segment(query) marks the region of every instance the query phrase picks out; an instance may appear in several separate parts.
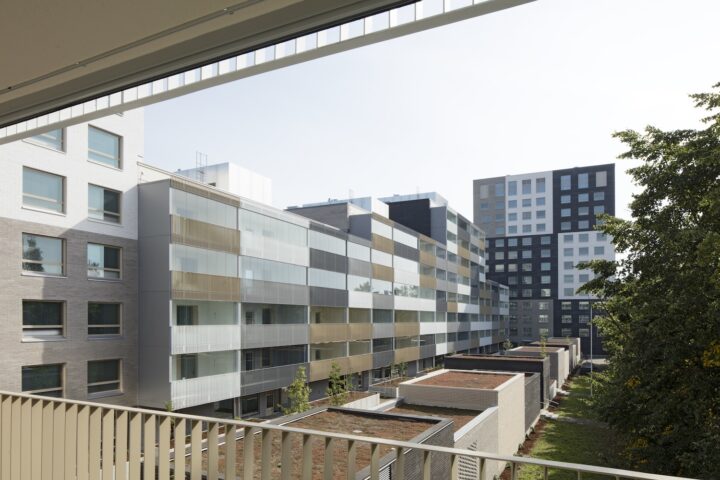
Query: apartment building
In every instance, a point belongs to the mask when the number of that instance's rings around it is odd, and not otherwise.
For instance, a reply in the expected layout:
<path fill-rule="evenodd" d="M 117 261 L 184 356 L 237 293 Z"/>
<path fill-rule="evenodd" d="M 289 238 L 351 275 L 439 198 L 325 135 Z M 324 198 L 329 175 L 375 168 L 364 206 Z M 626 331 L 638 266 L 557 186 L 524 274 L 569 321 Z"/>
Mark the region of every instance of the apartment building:
<path fill-rule="evenodd" d="M 3 271 L 0 281 L 1 358 L 0 385 L 1 389 L 84 400 L 101 398 L 103 402 L 130 405 L 137 404 L 137 292 L 138 270 L 137 232 L 137 161 L 143 154 L 143 111 L 138 110 L 60 129 L 0 147 L 4 179 L 0 195 L 0 255 Z"/>
<path fill-rule="evenodd" d="M 575 268 L 581 262 L 598 258 L 612 260 L 615 254 L 609 238 L 593 229 L 598 222 L 597 215 L 604 213 L 615 215 L 615 173 L 614 164 L 599 165 L 474 180 L 474 223 L 487 232 L 488 278 L 509 286 L 510 339 L 517 343 L 536 341 L 542 336 L 581 337 L 583 351 L 590 351 L 591 329 L 594 353 L 602 353 L 602 346 L 597 336 L 597 329 L 590 326 L 593 300 L 592 296 L 578 294 L 576 290 L 591 278 L 592 272 Z"/>

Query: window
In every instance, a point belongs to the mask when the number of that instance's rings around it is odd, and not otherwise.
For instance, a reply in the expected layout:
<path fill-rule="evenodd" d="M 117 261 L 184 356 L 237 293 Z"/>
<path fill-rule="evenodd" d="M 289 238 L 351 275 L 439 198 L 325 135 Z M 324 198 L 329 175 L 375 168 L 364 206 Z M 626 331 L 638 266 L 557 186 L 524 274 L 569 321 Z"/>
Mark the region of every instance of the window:
<path fill-rule="evenodd" d="M 523 225 L 522 226 L 522 233 L 531 233 L 532 231 L 532 225 L 530 224 L 525 224 Z"/>
<path fill-rule="evenodd" d="M 501 196 L 505 195 L 505 184 L 502 182 L 495 184 L 495 196 Z"/>
<path fill-rule="evenodd" d="M 87 382 L 88 395 L 90 395 L 107 392 L 121 392 L 121 360 L 103 360 L 99 361 L 88 361 Z"/>
<path fill-rule="evenodd" d="M 542 262 L 541 265 L 541 271 L 549 271 L 551 270 L 551 266 L 550 262 Z"/>
<path fill-rule="evenodd" d="M 515 200 L 509 200 L 508 203 L 508 208 L 517 208 L 517 201 Z"/>
<path fill-rule="evenodd" d="M 540 224 L 536 224 L 536 231 L 540 233 L 541 232 L 545 232 L 546 228 L 546 225 L 543 223 L 538 223 Z"/>
<path fill-rule="evenodd" d="M 508 251 L 508 257 L 507 255 L 508 260 L 516 260 L 518 257 L 518 252 L 514 250 L 510 250 L 512 251 Z"/>
<path fill-rule="evenodd" d="M 589 229 L 589 221 L 587 220 L 581 220 L 579 221 L 578 222 L 578 229 L 583 230 Z"/>
<path fill-rule="evenodd" d="M 580 328 L 579 331 L 579 336 L 582 337 L 589 337 L 589 329 L 585 328 Z"/>
<path fill-rule="evenodd" d="M 545 178 L 537 178 L 536 181 L 536 193 L 545 193 L 545 187 L 546 185 Z"/>
<path fill-rule="evenodd" d="M 543 288 L 541 289 L 540 290 L 540 297 L 547 298 L 551 296 L 551 290 L 547 288 Z"/>
<path fill-rule="evenodd" d="M 551 276 L 549 275 L 542 275 L 540 278 L 540 283 L 543 284 L 550 284 L 551 282 Z"/>
<path fill-rule="evenodd" d="M 532 199 L 528 198 L 524 198 L 526 199 L 522 199 L 522 207 L 531 207 L 532 205 Z"/>
<path fill-rule="evenodd" d="M 569 208 L 562 208 L 561 211 L 561 217 L 570 217 L 571 215 L 571 209 Z"/>
<path fill-rule="evenodd" d="M 573 283 L 574 279 L 574 277 L 571 273 L 570 275 L 566 274 L 563 277 L 563 282 L 566 283 Z"/>
<path fill-rule="evenodd" d="M 594 249 L 594 255 L 604 255 L 605 251 L 604 250 L 604 246 L 595 246 Z"/>
<path fill-rule="evenodd" d="M 22 271 L 50 275 L 55 275 L 59 276 L 64 274 L 64 239 L 28 234 L 23 233 L 23 254 Z"/>
<path fill-rule="evenodd" d="M 593 193 L 593 200 L 596 201 L 604 201 L 605 197 L 604 192 L 600 191 Z"/>
<path fill-rule="evenodd" d="M 524 237 L 526 238 L 522 238 L 522 245 L 525 246 L 531 246 L 532 244 L 532 237 Z"/>
<path fill-rule="evenodd" d="M 606 187 L 607 185 L 607 171 L 599 171 L 595 173 L 595 186 L 598 187 Z"/>
<path fill-rule="evenodd" d="M 561 318 L 561 323 L 572 323 L 572 315 L 562 315 Z"/>
<path fill-rule="evenodd" d="M 530 250 L 523 250 L 522 253 L 522 258 L 525 259 L 531 259 L 532 257 L 532 251 Z"/>
<path fill-rule="evenodd" d="M 587 173 L 580 173 L 578 176 L 578 188 L 588 188 L 589 184 L 589 174 Z"/>
<path fill-rule="evenodd" d="M 532 297 L 532 289 L 522 289 L 522 296 L 527 298 Z"/>
<path fill-rule="evenodd" d="M 509 181 L 508 184 L 508 195 L 513 196 L 517 195 L 517 182 L 515 181 Z"/>
<path fill-rule="evenodd" d="M 532 217 L 532 212 L 528 211 L 524 212 L 522 212 L 522 219 L 525 220 L 530 220 Z"/>
<path fill-rule="evenodd" d="M 567 204 L 571 203 L 571 196 L 569 195 L 561 195 L 560 199 L 560 203 L 563 204 Z"/>
<path fill-rule="evenodd" d="M 561 334 L 563 337 L 567 337 L 572 336 L 572 329 L 568 328 L 565 328 L 561 329 Z"/>
<path fill-rule="evenodd" d="M 530 275 L 525 275 L 523 276 L 522 277 L 522 284 L 525 285 L 532 285 L 532 276 Z"/>
<path fill-rule="evenodd" d="M 499 235 L 503 235 L 505 232 L 505 231 L 504 227 L 496 227 L 495 230 L 495 234 Z"/>
<path fill-rule="evenodd" d="M 114 223 L 120 223 L 120 218 L 121 192 L 90 184 L 88 184 L 88 214 L 89 218 Z"/>
<path fill-rule="evenodd" d="M 541 258 L 550 258 L 551 256 L 551 250 L 549 249 L 542 249 L 540 253 Z"/>
<path fill-rule="evenodd" d="M 121 305 L 118 303 L 102 303 L 90 302 L 88 305 L 88 335 L 120 335 L 121 331 Z M 197 306 L 190 306 L 184 305 L 178 307 L 178 314 L 177 325 L 186 325 L 186 323 L 181 323 L 188 319 L 184 315 L 192 312 L 193 307 L 197 310 Z M 180 314 L 182 306 L 186 309 L 185 314 Z M 183 320 L 179 317 L 183 315 Z"/>
<path fill-rule="evenodd" d="M 560 184 L 561 191 L 562 190 L 570 190 L 571 188 L 571 176 L 569 175 L 562 175 L 560 179 L 561 186 Z"/>
<path fill-rule="evenodd" d="M 495 247 L 504 247 L 505 245 L 505 240 L 503 239 L 496 239 L 494 242 Z"/>
<path fill-rule="evenodd" d="M 509 276 L 511 277 L 508 277 L 508 285 L 516 285 L 518 284 L 517 277 L 513 276 Z"/>
<path fill-rule="evenodd" d="M 599 215 L 604 213 L 605 212 L 604 207 L 603 205 L 595 205 L 593 208 L 593 212 L 595 215 Z"/>
<path fill-rule="evenodd" d="M 545 301 L 541 302 L 538 302 L 538 310 L 543 311 L 548 311 L 549 309 L 549 303 Z"/>
<path fill-rule="evenodd" d="M 516 234 L 517 232 L 517 226 L 515 225 L 510 225 L 512 226 L 508 226 L 508 233 L 511 234 Z"/>
<path fill-rule="evenodd" d="M 523 263 L 522 266 L 522 271 L 525 272 L 532 272 L 532 263 Z"/>
<path fill-rule="evenodd" d="M 518 243 L 518 239 L 516 238 L 510 238 L 512 239 L 508 239 L 508 246 L 511 247 L 517 247 Z"/>
<path fill-rule="evenodd" d="M 563 269 L 566 270 L 570 270 L 574 269 L 574 263 L 571 261 L 565 261 L 563 264 Z"/>
<path fill-rule="evenodd" d="M 539 314 L 538 317 L 538 323 L 549 323 L 549 316 L 546 314 Z"/>
<path fill-rule="evenodd" d="M 589 308 L 589 302 L 587 301 L 580 301 L 578 304 L 578 308 L 581 310 L 588 310 Z"/>
<path fill-rule="evenodd" d="M 509 263 L 507 266 L 507 271 L 510 272 L 517 272 L 517 264 L 515 263 Z"/>
<path fill-rule="evenodd" d="M 498 264 L 496 265 L 495 266 L 495 272 L 504 272 L 505 270 L 505 265 L 503 264 Z"/>
<path fill-rule="evenodd" d="M 578 277 L 578 281 L 583 284 L 588 282 L 589 280 L 589 274 L 580 274 Z"/>
<path fill-rule="evenodd" d="M 569 247 L 571 248 L 564 248 L 563 251 L 563 256 L 573 256 L 573 248 Z"/>
<path fill-rule="evenodd" d="M 115 247 L 88 243 L 87 254 L 87 271 L 88 277 L 106 279 L 111 279 L 115 280 L 121 278 L 121 248 Z"/>
<path fill-rule="evenodd" d="M 536 206 L 544 206 L 546 205 L 546 201 L 544 197 L 537 197 L 535 201 Z"/>
<path fill-rule="evenodd" d="M 479 198 L 483 199 L 488 198 L 489 194 L 489 186 L 487 185 L 480 185 L 479 188 Z"/>
<path fill-rule="evenodd" d="M 522 194 L 524 195 L 531 194 L 532 192 L 531 180 L 527 179 L 528 180 L 522 180 Z"/>
<path fill-rule="evenodd" d="M 88 156 L 89 160 L 107 165 L 116 168 L 121 168 L 120 153 L 121 155 L 120 137 L 109 132 L 104 131 L 89 125 L 88 136 Z"/>
<path fill-rule="evenodd" d="M 485 202 L 481 202 L 483 203 L 480 203 L 480 209 L 482 209 L 484 210 L 489 208 L 489 203 Z"/>
<path fill-rule="evenodd" d="M 43 339 L 55 337 L 62 337 L 64 332 L 64 303 L 57 301 L 39 301 L 23 300 L 22 304 L 23 308 L 23 339 Z"/>
<path fill-rule="evenodd" d="M 23 206 L 45 210 L 60 213 L 64 213 L 65 209 L 65 179 L 61 176 L 25 167 L 23 169 Z"/>
<path fill-rule="evenodd" d="M 503 221 L 504 219 L 504 214 L 500 213 L 496 213 L 494 217 L 494 220 L 497 221 Z"/>
<path fill-rule="evenodd" d="M 588 256 L 589 254 L 589 248 L 587 247 L 580 247 L 578 251 L 580 256 Z"/>
<path fill-rule="evenodd" d="M 587 193 L 579 193 L 577 197 L 578 202 L 588 202 L 589 200 L 589 194 Z"/>
<path fill-rule="evenodd" d="M 505 205 L 504 206 L 504 201 L 499 201 L 495 203 L 495 208 L 498 209 L 503 209 Z"/>
<path fill-rule="evenodd" d="M 495 251 L 494 258 L 496 260 L 504 260 L 504 252 L 500 251 L 496 252 Z"/>
<path fill-rule="evenodd" d="M 198 311 L 199 309 L 197 305 L 176 305 L 176 325 L 181 326 L 190 326 L 198 324 Z M 255 311 L 245 311 L 245 324 L 255 324 Z"/>
<path fill-rule="evenodd" d="M 33 143 L 50 148 L 56 150 L 60 151 L 64 151 L 64 129 L 56 129 L 29 138 L 28 140 Z"/>
<path fill-rule="evenodd" d="M 63 397 L 63 364 L 52 364 L 48 365 L 22 366 L 22 391 L 26 393 L 54 397 Z"/>
<path fill-rule="evenodd" d="M 561 309 L 564 310 L 571 310 L 572 308 L 572 303 L 568 301 L 565 301 L 561 302 Z"/>
<path fill-rule="evenodd" d="M 574 290 L 573 288 L 564 288 L 564 295 L 567 296 L 573 296 L 575 291 Z"/>
<path fill-rule="evenodd" d="M 542 236 L 540 239 L 541 246 L 542 245 L 551 245 L 551 237 L 549 236 Z"/>
<path fill-rule="evenodd" d="M 514 213 L 508 213 L 508 221 L 517 221 L 517 213 L 516 213 L 512 212 Z"/>
<path fill-rule="evenodd" d="M 578 215 L 581 216 L 587 216 L 589 213 L 589 207 L 585 206 L 583 207 L 579 207 L 578 210 Z"/>
<path fill-rule="evenodd" d="M 538 210 L 540 211 L 536 211 L 536 219 L 545 219 L 546 217 L 546 212 L 543 210 Z"/>
<path fill-rule="evenodd" d="M 584 243 L 585 243 L 589 241 L 589 234 L 587 233 L 582 233 L 578 235 L 578 238 L 579 242 Z"/>

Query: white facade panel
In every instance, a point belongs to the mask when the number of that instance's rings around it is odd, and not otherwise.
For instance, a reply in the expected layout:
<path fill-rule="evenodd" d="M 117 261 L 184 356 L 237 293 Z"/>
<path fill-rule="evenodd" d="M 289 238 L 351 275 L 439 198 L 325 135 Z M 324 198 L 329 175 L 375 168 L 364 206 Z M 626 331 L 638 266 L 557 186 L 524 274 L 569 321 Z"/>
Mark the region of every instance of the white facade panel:
<path fill-rule="evenodd" d="M 439 343 L 437 344 L 436 345 L 436 355 L 444 355 L 448 353 L 448 348 L 447 343 Z"/>
<path fill-rule="evenodd" d="M 259 258 L 304 266 L 309 266 L 309 249 L 303 246 L 295 245 L 283 242 L 247 231 L 243 231 L 241 241 L 241 254 L 244 256 L 250 256 Z"/>
<path fill-rule="evenodd" d="M 596 231 L 588 231 L 584 232 L 558 233 L 558 298 L 563 299 L 570 299 L 581 300 L 595 297 L 577 294 L 577 289 L 593 277 L 593 272 L 587 269 L 581 270 L 574 267 L 580 263 L 596 259 L 614 260 L 615 252 L 610 237 Z"/>
<path fill-rule="evenodd" d="M 373 298 L 372 293 L 368 292 L 354 291 L 348 291 L 348 306 L 351 308 L 373 308 Z"/>
<path fill-rule="evenodd" d="M 394 305 L 396 310 L 423 311 L 435 311 L 436 307 L 436 300 L 417 298 L 410 297 L 394 296 Z"/>
<path fill-rule="evenodd" d="M 447 328 L 445 322 L 420 322 L 420 335 L 429 334 L 446 333 Z"/>
<path fill-rule="evenodd" d="M 241 329 L 240 325 L 195 325 L 191 326 L 174 326 L 171 328 L 172 354 L 181 354 L 216 351 L 237 350 L 241 349 Z"/>
<path fill-rule="evenodd" d="M 240 374 L 236 372 L 225 374 L 206 376 L 196 378 L 171 381 L 171 399 L 173 407 L 175 410 L 241 396 L 241 391 Z"/>
<path fill-rule="evenodd" d="M 553 178 L 552 171 L 507 176 L 505 188 L 506 196 L 506 236 L 534 235 L 539 234 L 551 234 L 553 230 Z M 523 181 L 530 182 L 530 191 L 523 194 Z M 515 186 L 515 195 L 512 187 L 513 181 Z M 540 191 L 543 183 L 544 181 L 544 191 Z"/>
<path fill-rule="evenodd" d="M 394 269 L 394 282 L 403 284 L 419 286 L 419 280 L 420 278 L 418 273 L 414 273 L 406 271 Z"/>

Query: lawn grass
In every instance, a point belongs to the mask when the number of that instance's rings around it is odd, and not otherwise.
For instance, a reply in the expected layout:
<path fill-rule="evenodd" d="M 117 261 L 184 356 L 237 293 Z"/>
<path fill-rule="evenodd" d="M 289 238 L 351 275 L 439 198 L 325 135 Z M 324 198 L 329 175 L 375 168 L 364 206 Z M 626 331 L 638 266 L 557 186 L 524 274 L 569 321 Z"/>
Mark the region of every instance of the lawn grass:
<path fill-rule="evenodd" d="M 535 458 L 608 467 L 622 468 L 618 442 L 608 427 L 599 421 L 591 406 L 589 391 L 589 376 L 576 376 L 570 386 L 570 395 L 562 400 L 558 409 L 555 413 L 561 416 L 589 420 L 588 424 L 576 424 L 561 420 L 547 421 L 542 432 L 536 441 L 528 455 Z M 526 466 L 519 470 L 518 480 L 536 480 L 544 478 L 542 469 Z M 550 480 L 577 480 L 576 473 L 550 470 L 549 475 Z M 605 479 L 610 477 L 586 474 L 583 480 Z"/>

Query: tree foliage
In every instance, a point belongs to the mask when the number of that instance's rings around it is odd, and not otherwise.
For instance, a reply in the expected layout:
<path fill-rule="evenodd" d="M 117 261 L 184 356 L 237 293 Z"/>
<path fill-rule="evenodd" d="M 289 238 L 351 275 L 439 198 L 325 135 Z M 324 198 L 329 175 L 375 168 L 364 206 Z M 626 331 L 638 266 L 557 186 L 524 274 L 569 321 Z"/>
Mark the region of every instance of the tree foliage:
<path fill-rule="evenodd" d="M 341 371 L 340 366 L 334 362 L 331 365 L 331 371 L 329 377 L 328 386 L 326 390 L 326 394 L 330 400 L 330 404 L 334 406 L 340 406 L 348 402 L 349 394 L 349 388 L 347 380 Z"/>
<path fill-rule="evenodd" d="M 294 379 L 287 389 L 288 407 L 282 409 L 285 415 L 301 413 L 310 409 L 309 397 L 311 390 L 307 382 L 306 372 L 304 367 L 300 366 L 297 371 Z"/>
<path fill-rule="evenodd" d="M 711 93 L 691 95 L 697 107 L 708 110 L 711 115 L 703 119 L 705 128 L 668 131 L 649 126 L 643 133 L 627 130 L 614 134 L 630 149 L 619 158 L 642 160 L 640 166 L 629 170 L 634 182 L 644 189 L 631 201 L 632 221 L 605 216 L 601 231 L 611 236 L 620 260 L 616 262 L 594 261 L 587 263 L 599 275 L 580 290 L 602 298 L 602 316 L 596 319 L 609 355 L 609 369 L 600 381 L 598 407 L 604 418 L 628 439 L 626 455 L 633 466 L 653 472 L 707 478 L 720 478 L 720 112 L 720 87 L 719 83 Z"/>

